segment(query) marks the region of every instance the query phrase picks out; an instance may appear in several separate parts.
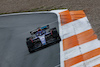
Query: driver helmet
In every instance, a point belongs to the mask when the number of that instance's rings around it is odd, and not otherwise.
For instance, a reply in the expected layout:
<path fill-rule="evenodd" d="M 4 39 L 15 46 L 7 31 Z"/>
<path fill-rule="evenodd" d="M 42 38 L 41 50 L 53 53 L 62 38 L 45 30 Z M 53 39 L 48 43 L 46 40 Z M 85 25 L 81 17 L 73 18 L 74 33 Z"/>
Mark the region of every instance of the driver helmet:
<path fill-rule="evenodd" d="M 38 31 L 41 31 L 43 29 L 39 28 L 38 27 Z"/>

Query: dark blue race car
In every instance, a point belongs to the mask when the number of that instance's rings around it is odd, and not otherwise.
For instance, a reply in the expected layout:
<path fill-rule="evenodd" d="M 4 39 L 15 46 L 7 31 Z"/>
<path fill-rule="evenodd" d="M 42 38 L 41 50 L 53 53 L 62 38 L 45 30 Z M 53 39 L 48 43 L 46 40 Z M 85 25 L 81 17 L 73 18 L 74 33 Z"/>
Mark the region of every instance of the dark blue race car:
<path fill-rule="evenodd" d="M 37 51 L 37 50 L 40 50 L 41 48 L 47 47 L 47 46 L 53 45 L 53 44 L 58 43 L 61 40 L 56 28 L 49 29 L 49 25 L 46 25 L 47 26 L 41 27 L 35 30 L 35 31 L 32 31 L 30 33 L 33 36 L 26 38 L 26 42 L 28 49 L 30 53 Z M 48 29 L 49 29 L 49 30 Z M 47 31 L 48 30 L 48 31 Z"/>

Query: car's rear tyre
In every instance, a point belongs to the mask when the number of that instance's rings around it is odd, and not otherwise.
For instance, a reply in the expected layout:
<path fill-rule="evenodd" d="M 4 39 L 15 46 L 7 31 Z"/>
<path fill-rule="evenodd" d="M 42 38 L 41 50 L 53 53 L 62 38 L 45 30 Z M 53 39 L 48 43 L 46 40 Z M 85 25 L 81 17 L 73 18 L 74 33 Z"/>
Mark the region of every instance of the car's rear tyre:
<path fill-rule="evenodd" d="M 29 40 L 25 43 L 27 43 L 27 46 L 30 53 L 32 53 L 33 44 L 31 40 Z"/>
<path fill-rule="evenodd" d="M 52 28 L 54 29 L 51 29 L 51 33 L 54 38 L 60 37 L 59 36 L 59 35 L 56 28 Z"/>

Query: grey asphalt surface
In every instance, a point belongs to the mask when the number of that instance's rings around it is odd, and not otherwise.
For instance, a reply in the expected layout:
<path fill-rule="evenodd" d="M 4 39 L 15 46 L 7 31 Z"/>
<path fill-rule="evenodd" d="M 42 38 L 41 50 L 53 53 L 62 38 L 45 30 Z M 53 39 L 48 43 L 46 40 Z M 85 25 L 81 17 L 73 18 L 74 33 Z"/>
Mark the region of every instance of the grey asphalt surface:
<path fill-rule="evenodd" d="M 18 15 L 6 16 L 0 16 L 0 67 L 53 67 L 59 64 L 60 62 L 60 56 L 59 43 L 56 44 L 46 48 L 34 53 L 30 54 L 29 55 L 28 49 L 25 42 L 26 42 L 26 38 L 30 36 L 30 31 L 36 29 L 38 27 L 49 23 L 49 24 L 51 28 L 53 27 L 57 27 L 58 30 L 58 25 L 57 16 L 55 14 L 51 13 L 41 13 L 37 14 L 33 13 L 33 14 Z"/>

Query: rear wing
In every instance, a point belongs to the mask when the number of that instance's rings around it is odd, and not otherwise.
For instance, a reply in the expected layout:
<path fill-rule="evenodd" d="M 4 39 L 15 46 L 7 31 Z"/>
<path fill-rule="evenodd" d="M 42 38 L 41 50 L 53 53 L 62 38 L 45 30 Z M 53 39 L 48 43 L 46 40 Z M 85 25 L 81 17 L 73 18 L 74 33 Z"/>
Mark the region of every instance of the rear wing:
<path fill-rule="evenodd" d="M 49 29 L 49 25 L 45 25 L 47 26 L 39 27 L 39 28 L 43 30 Z M 30 31 L 31 36 L 32 35 L 36 33 L 37 31 L 38 33 L 38 28 L 32 31 Z"/>
<path fill-rule="evenodd" d="M 49 25 L 48 25 L 41 27 L 42 31 L 43 30 L 49 29 Z"/>

